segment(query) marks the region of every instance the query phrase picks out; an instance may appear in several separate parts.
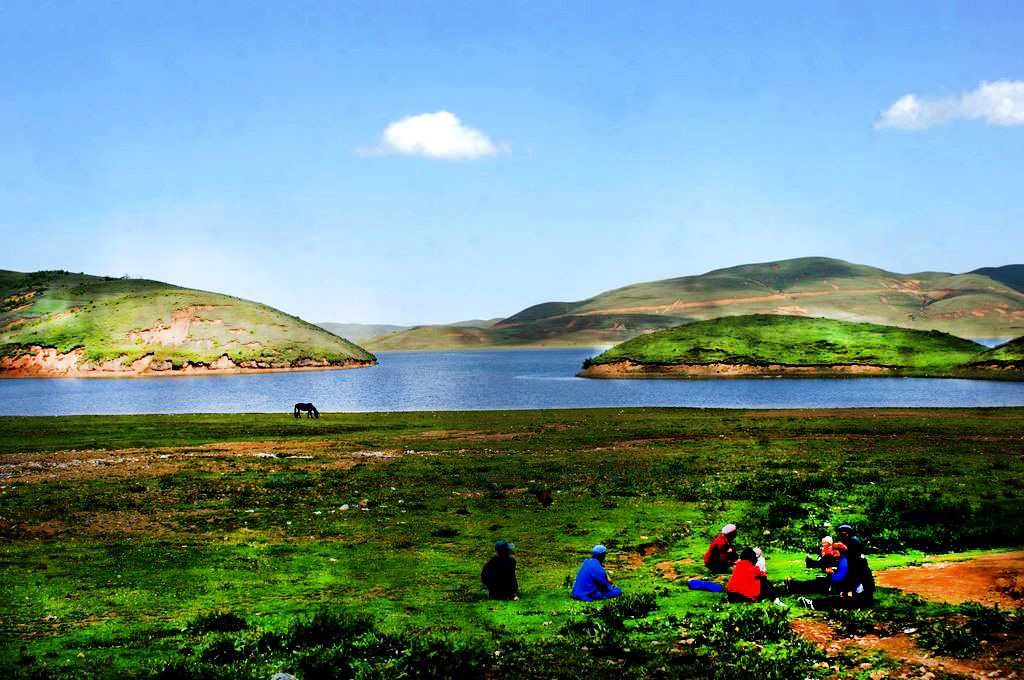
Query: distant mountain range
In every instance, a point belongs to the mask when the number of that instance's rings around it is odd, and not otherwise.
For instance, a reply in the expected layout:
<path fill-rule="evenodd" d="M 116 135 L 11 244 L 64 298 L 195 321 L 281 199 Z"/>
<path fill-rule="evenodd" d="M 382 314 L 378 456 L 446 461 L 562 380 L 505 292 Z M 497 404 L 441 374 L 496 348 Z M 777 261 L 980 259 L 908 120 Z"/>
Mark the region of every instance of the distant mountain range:
<path fill-rule="evenodd" d="M 315 324 L 328 331 L 355 343 L 359 343 L 369 339 L 410 330 L 419 326 L 405 326 L 381 324 L 365 324 L 347 323 L 319 322 Z M 444 324 L 447 327 L 454 327 L 487 328 L 502 320 L 500 317 L 487 320 L 473 320 Z"/>
<path fill-rule="evenodd" d="M 615 344 L 644 333 L 699 320 L 747 314 L 781 314 L 881 324 L 923 330 L 939 330 L 966 338 L 1011 338 L 1024 335 L 1024 264 L 981 268 L 967 273 L 927 272 L 904 274 L 830 258 L 808 257 L 719 269 L 703 274 L 630 285 L 574 302 L 543 302 L 489 325 L 468 326 L 451 324 L 418 326 L 366 338 L 362 344 L 372 350 L 444 349 L 494 347 L 598 346 Z"/>

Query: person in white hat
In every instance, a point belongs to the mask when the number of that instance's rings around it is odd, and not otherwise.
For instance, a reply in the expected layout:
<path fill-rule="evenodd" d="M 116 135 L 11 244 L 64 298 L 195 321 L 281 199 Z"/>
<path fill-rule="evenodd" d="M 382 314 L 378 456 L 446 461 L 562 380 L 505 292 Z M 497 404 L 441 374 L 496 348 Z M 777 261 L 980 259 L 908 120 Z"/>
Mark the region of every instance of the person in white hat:
<path fill-rule="evenodd" d="M 716 536 L 710 544 L 704 556 L 705 566 L 714 573 L 722 574 L 731 572 L 738 558 L 736 550 L 733 542 L 737 533 L 737 528 L 735 524 L 729 523 L 722 527 L 720 534 Z"/>
<path fill-rule="evenodd" d="M 593 546 L 590 557 L 585 559 L 578 570 L 572 591 L 572 597 L 577 600 L 588 601 L 613 598 L 622 594 L 622 589 L 612 585 L 603 565 L 607 552 L 607 548 L 601 544 Z"/>

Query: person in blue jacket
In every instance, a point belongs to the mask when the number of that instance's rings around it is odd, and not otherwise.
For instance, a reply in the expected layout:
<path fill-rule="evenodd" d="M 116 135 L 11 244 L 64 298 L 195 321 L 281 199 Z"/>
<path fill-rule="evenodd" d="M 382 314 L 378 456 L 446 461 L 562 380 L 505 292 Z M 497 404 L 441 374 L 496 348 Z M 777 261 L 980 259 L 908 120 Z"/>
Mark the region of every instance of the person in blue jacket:
<path fill-rule="evenodd" d="M 622 594 L 621 588 L 613 587 L 603 565 L 607 552 L 607 548 L 599 543 L 592 548 L 591 557 L 584 560 L 578 571 L 572 591 L 572 597 L 577 600 L 588 601 L 613 598 Z"/>
<path fill-rule="evenodd" d="M 875 580 L 862 556 L 857 562 L 851 560 L 851 550 L 843 543 L 837 542 L 832 545 L 834 550 L 839 553 L 839 562 L 830 577 L 832 596 L 815 600 L 800 597 L 799 601 L 804 607 L 819 611 L 828 611 L 836 609 L 859 609 L 872 606 Z"/>

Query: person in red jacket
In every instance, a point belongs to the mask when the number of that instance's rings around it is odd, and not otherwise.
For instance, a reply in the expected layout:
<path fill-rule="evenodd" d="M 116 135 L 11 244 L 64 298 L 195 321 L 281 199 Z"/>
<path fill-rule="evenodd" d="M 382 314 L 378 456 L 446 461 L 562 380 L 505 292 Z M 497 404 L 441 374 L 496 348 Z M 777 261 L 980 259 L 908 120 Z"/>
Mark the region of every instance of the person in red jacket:
<path fill-rule="evenodd" d="M 727 598 L 730 603 L 754 603 L 770 600 L 778 606 L 784 608 L 788 607 L 778 597 L 775 589 L 762 570 L 756 566 L 757 556 L 753 549 L 748 547 L 743 549 L 726 585 Z"/>
<path fill-rule="evenodd" d="M 761 573 L 756 564 L 756 556 L 752 549 L 745 547 L 734 567 L 731 575 L 726 584 L 727 599 L 730 603 L 745 602 L 755 603 L 761 601 Z"/>
<path fill-rule="evenodd" d="M 729 523 L 723 527 L 720 534 L 716 536 L 710 544 L 704 556 L 704 564 L 711 572 L 721 574 L 730 573 L 737 561 L 737 555 L 733 542 L 737 533 L 737 528 L 735 524 Z"/>

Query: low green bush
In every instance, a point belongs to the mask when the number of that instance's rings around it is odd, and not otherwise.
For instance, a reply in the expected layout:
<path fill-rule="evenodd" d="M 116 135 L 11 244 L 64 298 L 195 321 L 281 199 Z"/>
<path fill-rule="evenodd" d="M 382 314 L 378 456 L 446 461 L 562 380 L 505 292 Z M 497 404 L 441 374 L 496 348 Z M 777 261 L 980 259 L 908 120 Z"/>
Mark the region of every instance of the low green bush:
<path fill-rule="evenodd" d="M 194 635 L 212 632 L 230 632 L 243 630 L 249 627 L 247 622 L 239 616 L 230 612 L 218 611 L 198 615 L 187 627 L 187 632 Z"/>
<path fill-rule="evenodd" d="M 947 615 L 926 620 L 918 627 L 917 644 L 938 654 L 960 658 L 970 658 L 976 656 L 984 649 L 983 643 L 991 640 L 994 634 L 1021 630 L 1022 617 L 1018 614 L 1009 614 L 997 608 L 991 608 L 975 603 L 966 603 L 955 608 Z"/>

